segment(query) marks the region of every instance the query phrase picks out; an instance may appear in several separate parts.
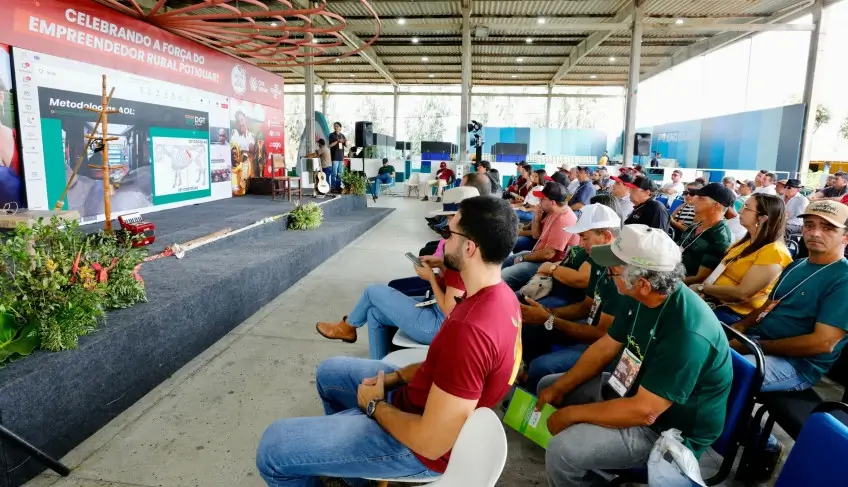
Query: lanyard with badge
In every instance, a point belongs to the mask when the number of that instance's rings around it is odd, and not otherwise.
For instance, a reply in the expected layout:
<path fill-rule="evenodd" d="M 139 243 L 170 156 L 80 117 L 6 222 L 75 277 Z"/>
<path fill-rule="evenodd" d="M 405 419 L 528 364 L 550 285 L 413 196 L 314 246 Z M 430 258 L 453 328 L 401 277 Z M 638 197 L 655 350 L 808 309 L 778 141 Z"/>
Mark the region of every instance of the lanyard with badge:
<path fill-rule="evenodd" d="M 602 299 L 598 291 L 599 284 L 602 280 L 608 278 L 605 274 L 604 276 L 599 277 L 594 288 L 593 293 L 593 301 L 589 312 L 588 319 L 588 324 L 593 325 L 595 322 L 595 316 L 600 307 L 602 303 Z M 596 270 L 596 275 L 600 275 L 604 271 L 600 269 Z"/>
<path fill-rule="evenodd" d="M 688 229 L 681 240 L 680 249 L 681 253 L 683 253 L 709 231 L 713 229 L 715 225 L 705 229 L 695 237 L 692 241 L 685 245 L 688 238 L 690 238 L 701 225 L 702 223 L 700 222 Z"/>
<path fill-rule="evenodd" d="M 784 299 L 796 290 L 801 286 L 820 272 L 826 269 L 840 260 L 832 262 L 817 270 L 809 276 L 804 279 L 783 295 L 779 297 L 777 296 L 779 288 L 789 275 L 797 269 L 809 261 L 806 257 L 801 263 L 790 269 L 776 285 L 772 294 L 773 298 L 769 305 L 756 317 L 756 323 L 760 322 Z"/>
<path fill-rule="evenodd" d="M 667 298 L 663 305 L 651 330 L 648 339 L 645 351 L 641 352 L 637 343 L 633 338 L 633 333 L 641 307 L 641 303 L 638 305 L 631 329 L 627 336 L 627 341 L 619 361 L 609 379 L 608 384 L 619 396 L 624 397 L 634 382 L 640 371 L 643 361 L 646 356 L 654 337 L 659 321 L 670 298 Z M 630 351 L 631 342 L 635 349 L 635 353 Z"/>

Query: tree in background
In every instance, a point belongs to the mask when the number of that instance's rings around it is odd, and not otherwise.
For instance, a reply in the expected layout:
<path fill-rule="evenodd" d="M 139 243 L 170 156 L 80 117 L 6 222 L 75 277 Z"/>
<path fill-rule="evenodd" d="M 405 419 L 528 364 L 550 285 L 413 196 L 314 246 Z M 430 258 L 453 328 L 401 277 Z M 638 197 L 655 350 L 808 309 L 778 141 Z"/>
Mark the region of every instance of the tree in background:
<path fill-rule="evenodd" d="M 576 129 L 592 129 L 596 127 L 598 123 L 597 99 L 584 97 L 566 97 L 564 98 L 554 98 L 555 102 L 552 102 L 552 115 L 551 128 Z"/>
<path fill-rule="evenodd" d="M 285 144 L 286 151 L 285 152 L 286 163 L 289 168 L 296 163 L 297 154 L 298 150 L 305 126 L 305 105 L 304 95 L 299 94 L 297 95 L 285 95 L 285 113 L 284 122 L 286 139 Z"/>
<path fill-rule="evenodd" d="M 831 113 L 829 109 L 822 104 L 818 104 L 816 108 L 814 124 L 814 132 L 818 131 L 820 127 L 828 124 L 831 120 Z"/>
<path fill-rule="evenodd" d="M 445 120 L 449 113 L 449 109 L 447 101 L 447 97 L 437 96 L 424 96 L 422 102 L 413 113 L 412 117 L 406 119 L 404 123 L 408 139 L 411 143 L 413 152 L 420 153 L 422 141 L 439 141 L 444 140 L 446 127 Z"/>
<path fill-rule="evenodd" d="M 848 141 L 848 117 L 846 117 L 842 122 L 839 129 L 839 135 L 843 140 Z"/>

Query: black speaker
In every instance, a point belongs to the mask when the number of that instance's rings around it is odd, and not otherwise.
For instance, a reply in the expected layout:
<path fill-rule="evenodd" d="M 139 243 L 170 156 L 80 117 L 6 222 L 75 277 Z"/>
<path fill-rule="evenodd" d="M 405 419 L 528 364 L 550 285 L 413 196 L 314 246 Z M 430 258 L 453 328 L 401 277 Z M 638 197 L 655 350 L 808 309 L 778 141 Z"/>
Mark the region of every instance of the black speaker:
<path fill-rule="evenodd" d="M 650 155 L 651 145 L 651 133 L 636 133 L 634 143 L 634 156 L 646 156 Z"/>
<path fill-rule="evenodd" d="M 372 122 L 360 121 L 355 123 L 355 143 L 356 147 L 369 147 L 373 145 L 373 126 Z"/>

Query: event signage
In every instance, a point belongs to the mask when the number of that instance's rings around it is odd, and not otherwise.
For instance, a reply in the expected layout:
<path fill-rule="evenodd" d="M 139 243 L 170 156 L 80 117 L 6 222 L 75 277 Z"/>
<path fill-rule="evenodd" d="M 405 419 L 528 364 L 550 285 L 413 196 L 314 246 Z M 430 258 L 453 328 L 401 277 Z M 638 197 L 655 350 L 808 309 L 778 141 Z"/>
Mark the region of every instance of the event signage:
<path fill-rule="evenodd" d="M 283 78 L 146 23 L 90 1 L 66 0 L 3 0 L 4 11 L 0 19 L 0 42 L 43 53 L 72 58 L 79 61 L 192 87 L 227 96 L 275 107 L 282 106 Z"/>

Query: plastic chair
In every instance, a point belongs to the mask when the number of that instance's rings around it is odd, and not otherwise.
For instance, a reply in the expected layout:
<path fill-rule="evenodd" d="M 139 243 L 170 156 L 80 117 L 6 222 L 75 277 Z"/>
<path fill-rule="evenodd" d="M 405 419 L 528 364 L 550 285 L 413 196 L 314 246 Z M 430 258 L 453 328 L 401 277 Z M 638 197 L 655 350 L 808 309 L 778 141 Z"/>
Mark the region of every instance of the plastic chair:
<path fill-rule="evenodd" d="M 429 348 L 407 348 L 393 352 L 385 356 L 381 361 L 397 368 L 402 368 L 412 364 L 423 362 L 426 358 Z"/>
<path fill-rule="evenodd" d="M 379 183 L 379 193 L 382 197 L 382 195 L 394 196 L 393 188 L 396 182 L 396 178 L 393 174 L 389 183 Z"/>
<path fill-rule="evenodd" d="M 503 426 L 495 413 L 489 408 L 478 408 L 468 419 L 463 426 L 454 445 L 446 471 L 442 476 L 428 479 L 370 479 L 383 482 L 412 483 L 427 483 L 436 487 L 495 487 L 504 467 L 507 455 L 507 441 Z"/>
<path fill-rule="evenodd" d="M 420 343 L 412 339 L 401 330 L 399 328 L 394 336 L 392 342 L 396 346 L 404 348 L 429 348 L 429 345 Z"/>
<path fill-rule="evenodd" d="M 405 197 L 412 197 L 412 191 L 415 191 L 416 197 L 420 197 L 420 173 L 416 173 L 418 172 L 412 174 L 408 180 L 404 183 L 405 189 Z"/>
<path fill-rule="evenodd" d="M 681 206 L 684 202 L 685 201 L 683 197 L 677 196 L 671 203 L 670 209 L 669 210 L 669 214 L 670 214 L 675 211 L 677 207 Z"/>
<path fill-rule="evenodd" d="M 848 405 L 837 402 L 825 402 L 820 405 L 805 423 L 790 453 L 776 482 L 774 487 L 793 487 L 805 485 L 820 487 L 842 487 L 846 485 L 844 462 L 848 455 L 848 425 L 831 413 L 838 410 L 843 416 L 848 413 Z"/>
<path fill-rule="evenodd" d="M 756 395 L 761 389 L 764 371 L 764 357 L 760 348 L 743 334 L 726 325 L 722 324 L 730 339 L 737 339 L 748 349 L 755 358 L 755 365 L 735 351 L 731 350 L 733 373 L 733 379 L 727 405 L 725 422 L 722 434 L 712 445 L 712 449 L 722 457 L 722 462 L 717 473 L 712 477 L 705 479 L 705 483 L 710 486 L 719 484 L 727 478 L 733 466 L 739 449 L 749 438 L 749 426 Z M 647 468 L 636 469 L 609 472 L 619 476 L 607 485 L 621 485 L 625 483 L 647 483 Z"/>

